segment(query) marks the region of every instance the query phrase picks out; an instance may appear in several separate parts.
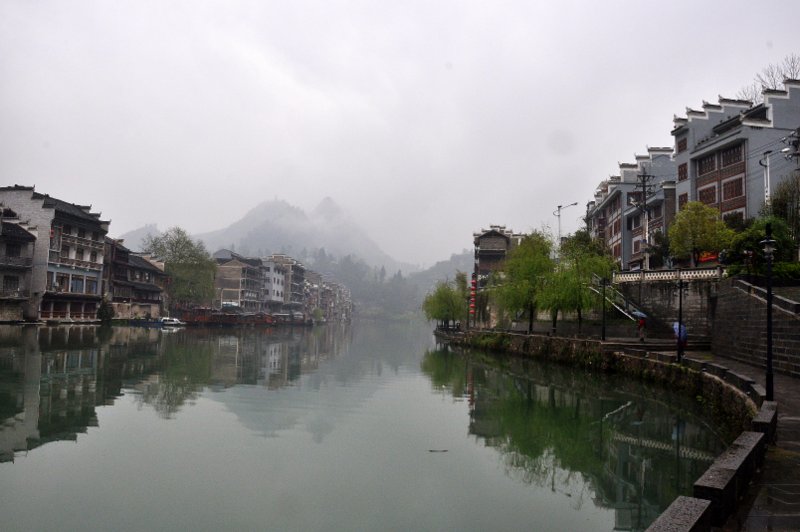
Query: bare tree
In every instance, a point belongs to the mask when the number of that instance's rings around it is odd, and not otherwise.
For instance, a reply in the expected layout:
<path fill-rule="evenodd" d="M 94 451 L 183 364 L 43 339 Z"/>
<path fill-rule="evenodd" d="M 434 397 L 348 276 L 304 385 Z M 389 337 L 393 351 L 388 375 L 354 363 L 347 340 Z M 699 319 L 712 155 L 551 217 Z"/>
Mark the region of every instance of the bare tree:
<path fill-rule="evenodd" d="M 784 79 L 800 79 L 800 55 L 794 53 L 785 57 L 782 62 L 771 64 L 763 68 L 761 72 L 757 73 L 752 83 L 747 85 L 739 90 L 736 95 L 737 99 L 750 100 L 755 105 L 763 102 L 763 90 L 782 90 Z"/>

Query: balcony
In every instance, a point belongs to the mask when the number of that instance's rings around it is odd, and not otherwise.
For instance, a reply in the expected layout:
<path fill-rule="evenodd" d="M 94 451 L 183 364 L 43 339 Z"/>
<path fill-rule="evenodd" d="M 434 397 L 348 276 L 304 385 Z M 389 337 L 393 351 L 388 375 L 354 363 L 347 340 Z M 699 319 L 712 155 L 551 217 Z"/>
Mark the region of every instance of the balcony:
<path fill-rule="evenodd" d="M 27 289 L 0 289 L 0 299 L 5 300 L 26 300 L 30 298 L 30 291 Z"/>
<path fill-rule="evenodd" d="M 57 262 L 63 265 L 97 271 L 101 271 L 102 263 L 94 263 L 89 261 L 73 259 L 69 258 L 60 258 L 55 261 L 50 262 Z"/>
<path fill-rule="evenodd" d="M 104 249 L 104 243 L 101 241 L 95 241 L 88 238 L 84 238 L 73 235 L 68 235 L 62 234 L 61 237 L 63 243 L 71 246 L 80 247 L 91 249 L 102 252 Z"/>
<path fill-rule="evenodd" d="M 0 255 L 0 266 L 11 267 L 23 268 L 27 268 L 32 266 L 32 258 L 28 257 L 17 257 L 2 255 Z"/>

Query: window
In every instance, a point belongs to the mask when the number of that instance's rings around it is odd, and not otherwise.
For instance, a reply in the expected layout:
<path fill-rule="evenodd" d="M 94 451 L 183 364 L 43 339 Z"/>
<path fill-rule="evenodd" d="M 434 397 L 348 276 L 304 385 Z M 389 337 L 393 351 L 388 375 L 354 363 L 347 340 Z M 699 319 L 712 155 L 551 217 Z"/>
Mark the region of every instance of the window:
<path fill-rule="evenodd" d="M 96 263 L 97 261 L 97 252 L 93 251 L 92 251 L 90 255 L 90 260 L 92 263 Z"/>
<path fill-rule="evenodd" d="M 84 278 L 80 276 L 75 276 L 71 279 L 70 288 L 70 292 L 75 293 L 83 293 L 84 289 Z"/>
<path fill-rule="evenodd" d="M 725 223 L 729 228 L 735 229 L 743 228 L 744 220 L 744 212 L 743 208 L 738 210 L 729 212 L 723 214 L 722 218 Z"/>
<path fill-rule="evenodd" d="M 88 278 L 86 280 L 86 293 L 89 294 L 97 294 L 97 280 Z"/>
<path fill-rule="evenodd" d="M 99 241 L 100 237 L 99 236 L 99 232 L 96 231 L 92 233 L 92 240 L 97 241 Z"/>
<path fill-rule="evenodd" d="M 726 200 L 733 198 L 739 197 L 743 195 L 743 182 L 742 178 L 738 178 L 724 182 L 722 186 L 723 194 L 723 199 Z"/>
<path fill-rule="evenodd" d="M 683 209 L 684 207 L 688 202 L 688 193 L 683 193 L 685 194 L 680 194 L 678 198 L 678 204 L 679 210 Z"/>
<path fill-rule="evenodd" d="M 716 163 L 715 156 L 716 155 L 712 154 L 701 159 L 697 163 L 698 171 L 698 175 L 702 176 L 711 172 L 716 169 Z"/>
<path fill-rule="evenodd" d="M 711 186 L 703 189 L 698 190 L 698 200 L 706 205 L 716 203 L 717 199 L 716 186 Z"/>
<path fill-rule="evenodd" d="M 70 258 L 70 247 L 66 245 L 63 245 L 61 251 L 61 257 L 65 259 L 66 259 Z"/>
<path fill-rule="evenodd" d="M 721 153 L 721 166 L 726 167 L 737 163 L 742 161 L 742 144 L 736 146 L 722 150 Z"/>
<path fill-rule="evenodd" d="M 8 291 L 17 290 L 19 287 L 19 276 L 12 276 L 6 275 L 3 279 L 3 290 Z"/>
<path fill-rule="evenodd" d="M 641 250 L 641 240 L 637 240 L 633 242 L 633 252 L 636 253 L 640 252 Z"/>
<path fill-rule="evenodd" d="M 72 229 L 70 225 L 64 225 L 62 229 L 62 233 L 65 235 L 71 235 L 72 231 Z"/>
<path fill-rule="evenodd" d="M 676 148 L 678 153 L 685 151 L 687 148 L 687 138 L 685 137 L 681 137 L 683 138 L 678 139 Z"/>
<path fill-rule="evenodd" d="M 81 248 L 77 248 L 76 250 L 75 259 L 78 260 L 83 261 L 84 259 L 84 250 Z"/>
<path fill-rule="evenodd" d="M 21 253 L 21 245 L 17 243 L 6 243 L 6 257 L 20 257 Z"/>
<path fill-rule="evenodd" d="M 687 163 L 684 163 L 678 166 L 678 180 L 681 181 L 688 179 L 688 167 Z"/>
<path fill-rule="evenodd" d="M 78 237 L 83 238 L 85 238 L 86 232 L 84 228 L 78 228 Z"/>
<path fill-rule="evenodd" d="M 653 208 L 652 213 L 652 217 L 655 219 L 662 217 L 662 205 L 658 205 Z"/>

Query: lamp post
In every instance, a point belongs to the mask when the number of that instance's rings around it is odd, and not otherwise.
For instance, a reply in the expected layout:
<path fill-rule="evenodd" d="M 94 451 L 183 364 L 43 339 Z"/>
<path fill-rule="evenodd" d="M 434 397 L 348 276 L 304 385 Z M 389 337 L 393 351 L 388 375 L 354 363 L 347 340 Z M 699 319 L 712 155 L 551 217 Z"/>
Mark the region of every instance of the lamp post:
<path fill-rule="evenodd" d="M 552 214 L 557 217 L 558 221 L 558 237 L 557 246 L 560 250 L 561 240 L 561 212 L 562 210 L 572 206 L 576 206 L 578 202 L 574 202 L 568 205 L 558 205 L 556 210 Z"/>
<path fill-rule="evenodd" d="M 685 328 L 682 322 L 682 311 L 683 289 L 683 283 L 680 269 L 677 270 L 678 281 L 679 299 L 678 320 L 678 324 L 676 333 L 677 341 L 677 362 L 681 364 L 684 352 L 684 332 Z"/>
<path fill-rule="evenodd" d="M 601 280 L 602 288 L 602 319 L 601 338 L 602 342 L 606 340 L 606 299 L 605 292 L 607 281 L 605 277 Z"/>
<path fill-rule="evenodd" d="M 767 265 L 767 319 L 766 374 L 766 398 L 769 402 L 774 400 L 773 361 L 772 336 L 772 269 L 773 257 L 775 249 L 775 241 L 772 237 L 772 230 L 771 223 L 767 223 L 765 229 L 765 239 L 761 241 Z"/>

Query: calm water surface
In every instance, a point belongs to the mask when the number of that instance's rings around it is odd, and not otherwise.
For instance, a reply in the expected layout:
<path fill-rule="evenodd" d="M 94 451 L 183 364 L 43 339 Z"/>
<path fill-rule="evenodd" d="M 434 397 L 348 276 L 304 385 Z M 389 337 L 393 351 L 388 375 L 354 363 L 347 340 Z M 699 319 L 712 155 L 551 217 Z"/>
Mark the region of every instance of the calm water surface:
<path fill-rule="evenodd" d="M 0 328 L 0 530 L 559 530 L 643 530 L 676 495 L 690 493 L 692 484 L 723 445 L 723 437 L 705 424 L 693 405 L 659 390 L 558 367 L 511 360 L 500 364 L 478 353 L 455 352 L 435 345 L 427 324 L 387 325 L 358 323 L 348 327 L 331 325 L 311 330 L 182 330 L 174 332 L 136 328 L 101 329 L 90 327 Z"/>

